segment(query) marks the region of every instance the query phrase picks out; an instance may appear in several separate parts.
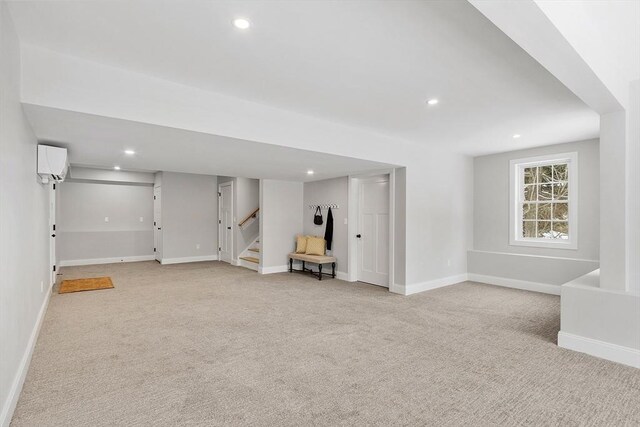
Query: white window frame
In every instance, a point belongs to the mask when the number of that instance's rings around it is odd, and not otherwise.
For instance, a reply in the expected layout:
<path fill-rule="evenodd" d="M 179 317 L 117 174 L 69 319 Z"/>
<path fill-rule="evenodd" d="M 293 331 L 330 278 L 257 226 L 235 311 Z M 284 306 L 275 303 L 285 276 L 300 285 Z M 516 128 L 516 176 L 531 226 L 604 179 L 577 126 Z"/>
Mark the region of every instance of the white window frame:
<path fill-rule="evenodd" d="M 556 154 L 511 160 L 510 165 L 510 245 L 577 250 L 578 245 L 578 152 Z M 524 190 L 524 169 L 533 166 L 542 166 L 566 162 L 568 166 L 568 179 L 569 239 L 522 238 L 522 206 L 520 192 Z"/>

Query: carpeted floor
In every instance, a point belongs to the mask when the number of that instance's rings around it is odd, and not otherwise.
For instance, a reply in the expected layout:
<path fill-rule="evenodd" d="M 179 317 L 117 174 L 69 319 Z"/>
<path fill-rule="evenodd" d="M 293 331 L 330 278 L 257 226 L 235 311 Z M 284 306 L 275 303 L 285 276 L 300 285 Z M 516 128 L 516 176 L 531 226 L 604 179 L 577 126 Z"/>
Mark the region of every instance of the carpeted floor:
<path fill-rule="evenodd" d="M 556 347 L 559 324 L 559 297 L 471 283 L 459 284 L 408 297 L 396 296 L 379 287 L 328 280 L 320 282 L 309 277 L 289 273 L 261 276 L 254 272 L 217 262 L 162 266 L 152 262 L 64 268 L 62 279 L 111 275 L 116 289 L 52 296 L 24 388 L 13 419 L 12 426 L 271 425 L 640 425 L 640 371 Z"/>

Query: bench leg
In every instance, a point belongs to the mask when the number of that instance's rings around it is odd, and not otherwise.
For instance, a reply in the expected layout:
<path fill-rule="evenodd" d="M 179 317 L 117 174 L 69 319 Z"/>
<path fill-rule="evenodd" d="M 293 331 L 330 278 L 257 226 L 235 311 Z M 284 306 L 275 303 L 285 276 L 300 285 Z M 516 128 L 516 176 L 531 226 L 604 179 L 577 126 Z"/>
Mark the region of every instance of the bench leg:
<path fill-rule="evenodd" d="M 335 262 L 333 262 L 332 265 L 332 277 L 335 278 Z"/>
<path fill-rule="evenodd" d="M 318 277 L 319 275 L 319 279 L 321 282 L 322 278 L 322 264 L 318 264 L 319 273 Z"/>
<path fill-rule="evenodd" d="M 293 260 L 294 259 L 290 258 L 289 263 L 289 271 L 290 273 L 293 272 Z"/>
<path fill-rule="evenodd" d="M 306 266 L 305 261 L 302 261 L 302 271 L 304 272 L 306 270 Z"/>

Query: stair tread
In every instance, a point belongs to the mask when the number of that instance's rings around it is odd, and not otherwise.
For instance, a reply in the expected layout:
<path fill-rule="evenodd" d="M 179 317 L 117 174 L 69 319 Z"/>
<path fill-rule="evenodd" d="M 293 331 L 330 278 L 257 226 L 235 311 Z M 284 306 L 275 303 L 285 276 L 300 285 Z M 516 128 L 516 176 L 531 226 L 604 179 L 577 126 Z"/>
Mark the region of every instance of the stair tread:
<path fill-rule="evenodd" d="M 258 252 L 259 254 L 260 250 L 259 248 L 249 248 L 248 250 L 252 252 Z"/>
<path fill-rule="evenodd" d="M 240 257 L 240 259 L 250 262 L 257 263 L 259 263 L 259 259 L 254 257 Z"/>

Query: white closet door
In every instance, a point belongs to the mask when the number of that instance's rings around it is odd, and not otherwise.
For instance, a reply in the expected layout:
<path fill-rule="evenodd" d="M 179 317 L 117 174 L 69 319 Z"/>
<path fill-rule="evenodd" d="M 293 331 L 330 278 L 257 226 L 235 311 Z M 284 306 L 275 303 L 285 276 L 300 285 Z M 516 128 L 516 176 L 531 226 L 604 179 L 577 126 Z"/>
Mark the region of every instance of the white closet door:
<path fill-rule="evenodd" d="M 233 187 L 232 183 L 227 183 L 219 185 L 219 260 L 231 263 L 233 259 Z"/>
<path fill-rule="evenodd" d="M 384 175 L 359 180 L 358 227 L 358 280 L 386 287 L 389 287 L 389 205 L 389 175 Z"/>

